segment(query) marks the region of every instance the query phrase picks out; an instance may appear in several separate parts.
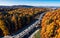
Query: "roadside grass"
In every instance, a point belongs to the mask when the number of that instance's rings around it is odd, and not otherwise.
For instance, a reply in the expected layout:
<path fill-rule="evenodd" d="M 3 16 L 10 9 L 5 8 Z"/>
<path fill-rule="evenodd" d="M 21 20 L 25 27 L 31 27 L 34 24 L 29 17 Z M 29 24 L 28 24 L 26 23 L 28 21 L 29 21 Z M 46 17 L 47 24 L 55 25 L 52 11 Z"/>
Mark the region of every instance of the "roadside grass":
<path fill-rule="evenodd" d="M 40 31 L 42 30 L 39 30 L 34 36 L 34 38 L 40 38 Z"/>

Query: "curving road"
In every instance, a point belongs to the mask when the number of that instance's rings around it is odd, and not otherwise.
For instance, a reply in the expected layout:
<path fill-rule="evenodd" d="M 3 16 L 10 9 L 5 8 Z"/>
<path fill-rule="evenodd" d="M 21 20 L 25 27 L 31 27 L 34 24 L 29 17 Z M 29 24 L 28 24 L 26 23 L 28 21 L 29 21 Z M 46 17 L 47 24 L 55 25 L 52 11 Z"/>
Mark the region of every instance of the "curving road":
<path fill-rule="evenodd" d="M 40 14 L 39 18 L 36 19 L 38 20 L 33 21 L 32 24 L 28 25 L 26 26 L 28 27 L 23 28 L 23 30 L 18 31 L 16 35 L 15 33 L 13 36 L 6 36 L 3 38 L 28 38 L 33 32 L 34 34 L 34 30 L 35 32 L 38 28 L 39 30 L 39 25 L 42 18 L 45 13 L 41 13 L 43 14 Z"/>

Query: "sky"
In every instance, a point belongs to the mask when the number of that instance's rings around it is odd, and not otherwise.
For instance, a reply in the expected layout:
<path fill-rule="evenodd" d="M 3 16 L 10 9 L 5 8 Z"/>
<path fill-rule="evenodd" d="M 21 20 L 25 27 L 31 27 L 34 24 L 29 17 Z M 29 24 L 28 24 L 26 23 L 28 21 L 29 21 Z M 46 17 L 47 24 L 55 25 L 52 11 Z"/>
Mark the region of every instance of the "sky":
<path fill-rule="evenodd" d="M 0 0 L 0 6 L 3 5 L 3 6 L 7 6 L 18 5 L 24 5 L 37 6 L 60 6 L 60 0 Z"/>

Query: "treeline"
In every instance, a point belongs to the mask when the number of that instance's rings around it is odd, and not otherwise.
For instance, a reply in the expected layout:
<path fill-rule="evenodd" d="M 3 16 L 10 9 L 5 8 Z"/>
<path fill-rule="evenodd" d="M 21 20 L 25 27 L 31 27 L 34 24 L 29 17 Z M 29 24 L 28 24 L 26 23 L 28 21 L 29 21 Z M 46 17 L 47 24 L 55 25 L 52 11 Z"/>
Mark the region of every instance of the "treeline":
<path fill-rule="evenodd" d="M 42 27 L 40 35 L 41 35 L 41 38 L 60 38 L 60 8 L 59 8 L 55 10 L 49 12 L 49 11 L 45 14 L 42 20 L 42 24 L 41 25 Z"/>
<path fill-rule="evenodd" d="M 33 21 L 34 20 L 36 15 L 46 11 L 48 10 L 45 8 L 18 8 L 18 9 L 6 11 L 0 12 L 0 30 L 1 28 L 0 32 L 0 36 L 4 36 L 9 35 L 18 31 L 18 30 L 31 23 L 31 21 Z"/>

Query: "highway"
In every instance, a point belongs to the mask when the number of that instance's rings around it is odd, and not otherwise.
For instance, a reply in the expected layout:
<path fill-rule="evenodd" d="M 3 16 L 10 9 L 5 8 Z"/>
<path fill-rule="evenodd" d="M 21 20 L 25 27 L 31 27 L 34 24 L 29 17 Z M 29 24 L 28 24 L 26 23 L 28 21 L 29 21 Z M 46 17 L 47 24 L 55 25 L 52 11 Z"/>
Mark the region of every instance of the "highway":
<path fill-rule="evenodd" d="M 30 26 L 29 24 L 27 28 L 26 26 L 23 30 L 18 31 L 17 34 L 12 35 L 14 36 L 7 36 L 3 38 L 8 38 L 6 37 L 11 38 L 9 37 L 14 38 L 28 38 L 33 32 L 34 34 L 34 30 L 35 32 L 38 28 L 39 30 L 39 25 L 42 18 L 45 13 L 41 13 L 39 17 L 39 19 L 38 17 L 36 21 L 34 21 Z"/>

